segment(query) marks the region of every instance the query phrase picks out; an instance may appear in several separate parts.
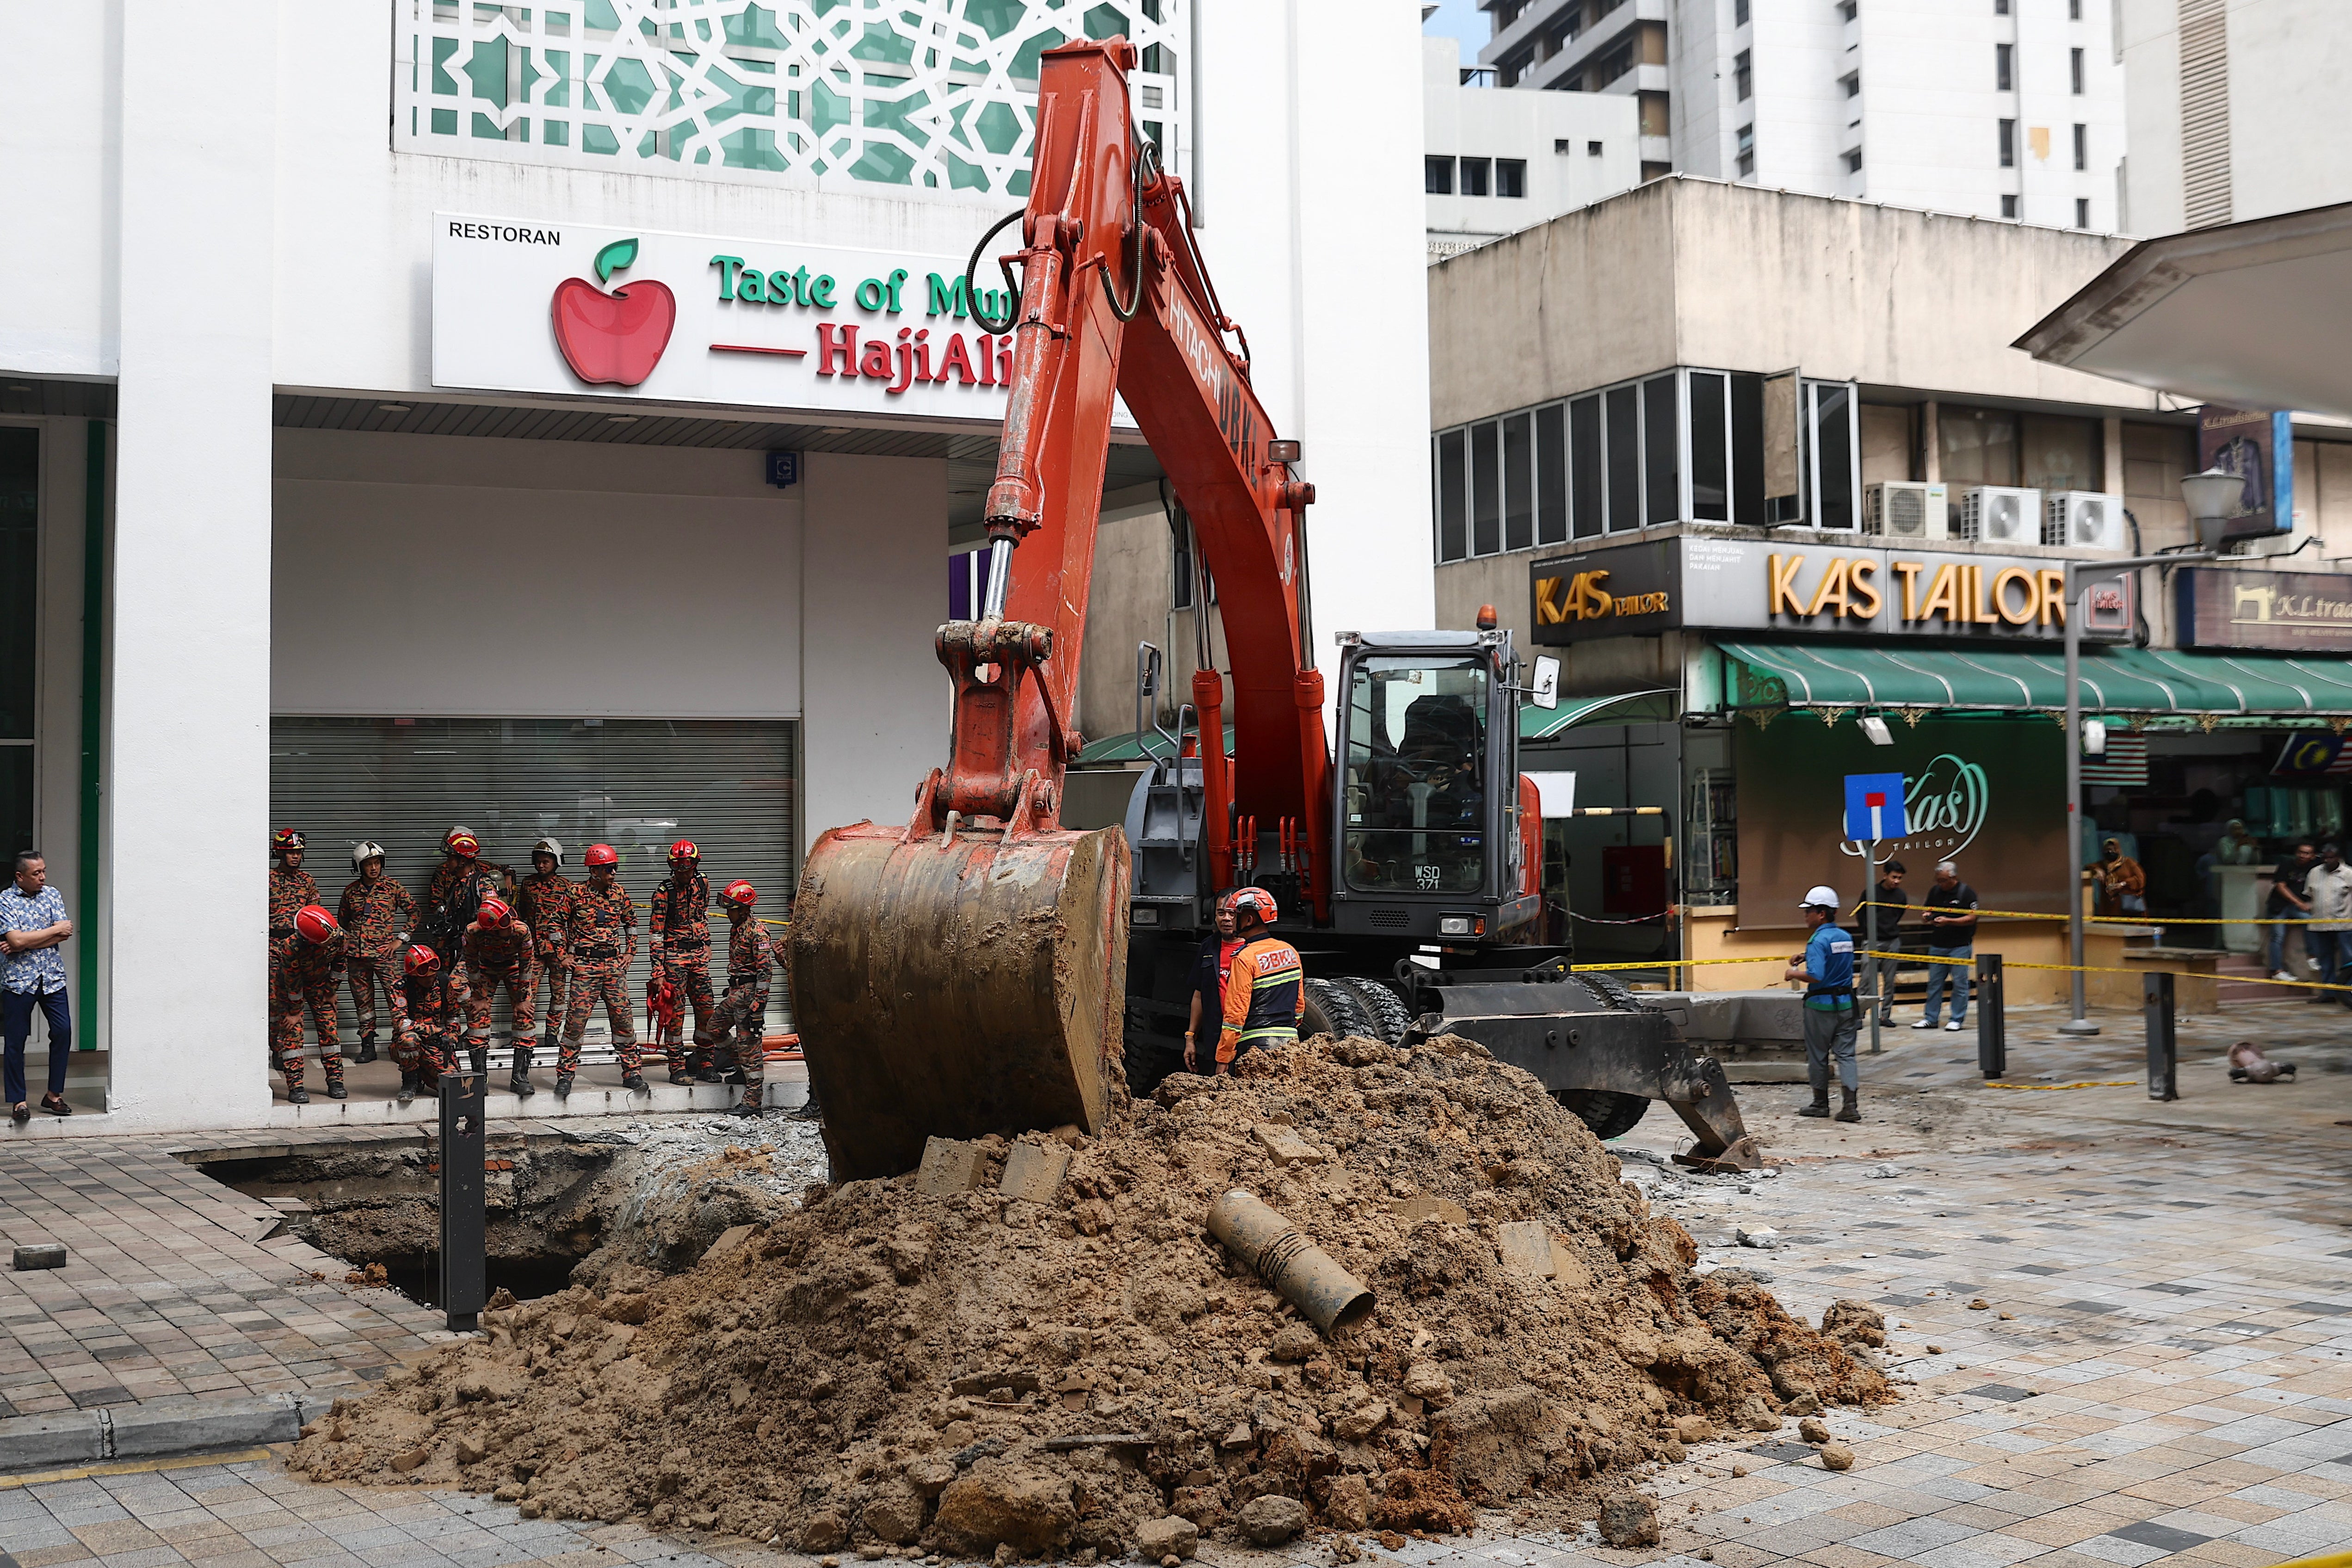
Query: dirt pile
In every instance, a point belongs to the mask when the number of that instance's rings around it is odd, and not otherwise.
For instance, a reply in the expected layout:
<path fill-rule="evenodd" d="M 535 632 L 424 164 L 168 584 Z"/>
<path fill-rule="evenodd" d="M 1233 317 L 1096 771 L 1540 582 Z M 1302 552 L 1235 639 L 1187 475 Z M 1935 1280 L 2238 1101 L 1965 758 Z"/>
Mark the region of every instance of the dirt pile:
<path fill-rule="evenodd" d="M 672 1276 L 608 1259 L 591 1286 L 485 1314 L 489 1338 L 435 1356 L 311 1427 L 292 1463 L 313 1478 L 462 1487 L 522 1501 L 525 1512 L 713 1529 L 819 1552 L 852 1544 L 966 1554 L 1111 1553 L 1170 1536 L 1171 1514 L 1208 1534 L 1265 1542 L 1307 1528 L 1462 1531 L 1476 1506 L 1509 1504 L 1551 1523 L 1590 1517 L 1632 1469 L 1729 1427 L 1777 1428 L 1782 1407 L 1889 1398 L 1885 1381 L 1836 1342 L 1793 1321 L 1761 1287 L 1695 1278 L 1691 1237 L 1620 1180 L 1617 1162 L 1529 1076 L 1448 1037 L 1405 1052 L 1361 1039 L 1313 1041 L 1250 1060 L 1235 1079 L 1174 1078 L 1149 1101 L 1118 1100 L 1104 1138 L 1076 1142 L 1051 1202 L 1010 1198 L 995 1185 L 1014 1143 L 990 1138 L 979 1187 L 935 1197 L 908 1178 L 812 1188 L 804 1208 L 723 1236 L 690 1271 Z M 1206 1211 L 1229 1188 L 1255 1192 L 1374 1290 L 1377 1310 L 1327 1339 L 1206 1236 Z M 1026 1133 L 1016 1175 L 1059 1163 L 1060 1144 Z"/>

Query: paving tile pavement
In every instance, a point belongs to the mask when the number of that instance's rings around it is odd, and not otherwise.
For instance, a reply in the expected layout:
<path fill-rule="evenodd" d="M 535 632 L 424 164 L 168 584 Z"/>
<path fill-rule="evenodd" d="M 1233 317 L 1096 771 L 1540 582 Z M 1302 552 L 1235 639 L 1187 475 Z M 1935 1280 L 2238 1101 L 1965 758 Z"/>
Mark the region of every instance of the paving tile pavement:
<path fill-rule="evenodd" d="M 1676 1148 L 1678 1129 L 1658 1115 L 1620 1142 L 1628 1176 L 1692 1229 L 1706 1265 L 1763 1268 L 1789 1309 L 1811 1319 L 1841 1297 L 1873 1301 L 1889 1319 L 1888 1364 L 1906 1397 L 1879 1410 L 1832 1412 L 1829 1426 L 1858 1456 L 1853 1470 L 1831 1473 L 1790 1431 L 1707 1446 L 1646 1481 L 1667 1529 L 1657 1550 L 1612 1551 L 1592 1534 L 1529 1533 L 1494 1515 L 1476 1536 L 1366 1554 L 1414 1568 L 1599 1568 L 1609 1565 L 1987 1568 L 2264 1564 L 2352 1546 L 2352 1202 L 2341 1180 L 2352 1136 L 2352 1046 L 2332 1009 L 2249 1004 L 2184 1029 L 2181 1102 L 2153 1106 L 2136 1087 L 2035 1092 L 1978 1088 L 1968 1039 L 1908 1035 L 1864 1063 L 1866 1121 L 1858 1129 L 1795 1120 L 1787 1090 L 1749 1086 L 1741 1100 L 1780 1163 L 1772 1177 L 1696 1181 L 1655 1162 Z M 68 1563 L 215 1568 L 485 1568 L 490 1564 L 806 1564 L 808 1560 L 747 1542 L 657 1536 L 635 1526 L 520 1519 L 514 1508 L 464 1495 L 313 1486 L 262 1458 L 6 1488 L 0 1482 L 0 1542 L 23 1568 Z M 2135 1079 L 2141 1042 L 2128 1017 L 2094 1042 L 2059 1042 L 2045 1017 L 2019 1009 L 2010 1037 L 2015 1082 Z M 342 1322 L 337 1300 L 238 1253 L 256 1282 L 236 1314 L 279 1326 L 300 1313 Z M 2304 1064 L 2298 1085 L 2234 1089 L 2217 1066 L 2224 1039 L 2249 1034 Z M 120 1300 L 56 1300 L 34 1315 L 61 1340 L 140 1333 L 113 1316 Z M 1203 1548 L 1212 1568 L 1328 1568 L 1329 1550 L 1303 1542 L 1282 1553 Z M 1786 1244 L 1761 1251 L 1735 1245 L 1735 1232 L 1770 1226 Z M 362 1302 L 403 1336 L 430 1318 Z M 189 1188 L 232 1225 L 258 1216 Z M 222 1247 L 197 1228 L 179 1257 Z M 142 1180 L 148 1165 L 116 1162 L 110 1176 Z"/>

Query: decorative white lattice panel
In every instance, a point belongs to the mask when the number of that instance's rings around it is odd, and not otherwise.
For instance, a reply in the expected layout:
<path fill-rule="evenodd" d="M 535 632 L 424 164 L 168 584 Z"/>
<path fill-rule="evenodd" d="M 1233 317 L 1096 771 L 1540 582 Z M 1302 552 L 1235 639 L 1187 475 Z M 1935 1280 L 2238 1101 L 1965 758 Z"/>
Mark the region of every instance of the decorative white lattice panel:
<path fill-rule="evenodd" d="M 1175 169 L 1189 147 L 1189 0 L 563 0 L 531 7 L 446 0 L 396 0 L 394 147 L 402 151 L 684 175 L 784 176 L 1019 197 L 1026 194 L 1039 52 L 1072 38 L 1124 34 L 1142 50 L 1141 68 L 1131 78 L 1136 119 Z"/>

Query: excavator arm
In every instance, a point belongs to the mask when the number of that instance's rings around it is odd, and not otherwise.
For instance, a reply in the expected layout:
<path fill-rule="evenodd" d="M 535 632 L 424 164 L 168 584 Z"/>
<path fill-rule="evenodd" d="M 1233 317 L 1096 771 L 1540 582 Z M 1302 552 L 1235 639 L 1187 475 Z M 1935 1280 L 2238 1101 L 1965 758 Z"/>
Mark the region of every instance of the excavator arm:
<path fill-rule="evenodd" d="M 1064 775 L 1081 742 L 1073 720 L 1114 399 L 1123 397 L 1185 505 L 1217 588 L 1231 661 L 1237 758 L 1225 800 L 1221 678 L 1213 669 L 1195 676 L 1207 793 L 1206 850 L 1220 885 L 1255 861 L 1258 822 L 1283 845 L 1319 914 L 1328 912 L 1329 757 L 1322 724 L 1323 685 L 1310 655 L 1303 513 L 1314 492 L 1291 473 L 1297 445 L 1279 441 L 1249 382 L 1245 341 L 1222 310 L 1192 242 L 1184 192 L 1135 132 L 1126 79 L 1136 50 L 1115 38 L 1066 45 L 1042 56 L 1031 193 L 1021 220 L 1013 320 L 981 324 L 1014 334 L 1010 399 L 986 514 L 991 558 L 981 618 L 941 626 L 936 647 L 954 687 L 950 761 L 923 782 L 905 827 L 863 823 L 824 833 L 812 849 L 793 910 L 789 955 L 794 1012 L 837 1179 L 894 1174 L 915 1166 L 929 1136 L 968 1137 L 1009 1128 L 1099 1125 L 1120 1044 L 1127 941 L 1129 851 L 1119 829 L 1069 833 L 1059 828 Z"/>

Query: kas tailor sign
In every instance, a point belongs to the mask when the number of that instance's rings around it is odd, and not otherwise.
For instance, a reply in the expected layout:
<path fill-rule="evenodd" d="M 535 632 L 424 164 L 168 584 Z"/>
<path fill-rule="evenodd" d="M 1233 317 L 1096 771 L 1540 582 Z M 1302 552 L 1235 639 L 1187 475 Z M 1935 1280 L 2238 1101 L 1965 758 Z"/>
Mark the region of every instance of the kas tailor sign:
<path fill-rule="evenodd" d="M 981 328 L 963 284 L 963 258 L 440 214 L 434 216 L 432 384 L 437 386 L 992 422 L 1003 419 L 1013 338 Z M 979 305 L 1002 321 L 1016 302 L 1002 289 L 981 290 Z"/>

